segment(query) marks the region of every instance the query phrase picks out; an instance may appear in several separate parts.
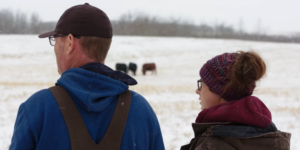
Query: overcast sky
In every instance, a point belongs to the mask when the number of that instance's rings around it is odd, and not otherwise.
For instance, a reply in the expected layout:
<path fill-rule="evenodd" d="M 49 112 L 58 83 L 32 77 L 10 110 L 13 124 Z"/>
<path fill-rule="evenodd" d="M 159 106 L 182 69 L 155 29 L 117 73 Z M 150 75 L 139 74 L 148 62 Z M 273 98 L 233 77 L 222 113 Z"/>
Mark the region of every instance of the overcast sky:
<path fill-rule="evenodd" d="M 63 12 L 70 7 L 79 4 L 83 4 L 86 2 L 103 10 L 108 15 L 111 20 L 116 20 L 122 14 L 129 12 L 144 12 L 153 15 L 165 18 L 177 18 L 194 22 L 195 23 L 199 23 L 203 22 L 209 24 L 219 23 L 223 22 L 228 25 L 232 25 L 238 28 L 241 24 L 243 28 L 249 31 L 257 31 L 259 28 L 269 33 L 283 33 L 300 32 L 300 17 L 297 16 L 300 14 L 300 0 L 219 0 L 91 0 L 87 1 L 79 0 L 0 0 L 0 9 L 5 8 L 28 13 L 37 12 L 43 21 L 57 21 Z"/>

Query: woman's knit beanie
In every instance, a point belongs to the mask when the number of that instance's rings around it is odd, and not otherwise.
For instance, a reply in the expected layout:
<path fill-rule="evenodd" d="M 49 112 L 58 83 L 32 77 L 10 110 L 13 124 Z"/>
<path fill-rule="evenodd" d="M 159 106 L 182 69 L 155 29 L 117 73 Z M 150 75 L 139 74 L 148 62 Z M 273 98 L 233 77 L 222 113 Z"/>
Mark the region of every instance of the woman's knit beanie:
<path fill-rule="evenodd" d="M 254 86 L 254 87 L 250 89 L 246 87 L 228 87 L 224 93 L 223 92 L 226 86 L 230 81 L 230 68 L 236 61 L 237 57 L 237 53 L 225 53 L 221 55 L 219 55 L 206 62 L 202 67 L 200 71 L 200 76 L 203 82 L 208 86 L 210 90 L 218 95 L 219 95 L 227 101 L 238 100 L 244 97 L 252 95 L 255 85 Z"/>

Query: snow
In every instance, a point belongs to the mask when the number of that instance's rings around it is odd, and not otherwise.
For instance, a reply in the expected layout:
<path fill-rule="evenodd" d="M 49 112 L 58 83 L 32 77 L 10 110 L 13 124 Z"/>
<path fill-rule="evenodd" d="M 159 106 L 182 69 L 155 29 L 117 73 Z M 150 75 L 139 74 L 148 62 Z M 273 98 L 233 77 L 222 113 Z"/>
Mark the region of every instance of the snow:
<path fill-rule="evenodd" d="M 204 63 L 209 59 L 225 52 L 234 52 L 240 50 L 248 50 L 252 49 L 259 53 L 265 60 L 267 64 L 267 75 L 259 82 L 253 95 L 260 98 L 270 109 L 272 113 L 273 121 L 277 126 L 279 130 L 292 133 L 291 146 L 291 150 L 296 150 L 300 149 L 300 129 L 300 63 L 297 58 L 300 58 L 300 44 L 294 44 L 271 43 L 261 42 L 254 42 L 235 40 L 184 38 L 145 37 L 115 36 L 110 50 L 105 63 L 112 68 L 119 62 L 127 63 L 134 62 L 138 64 L 138 69 L 137 76 L 133 77 L 138 81 L 138 85 L 129 88 L 140 93 L 149 101 L 157 115 L 163 135 L 165 146 L 167 150 L 178 149 L 183 145 L 188 143 L 193 136 L 191 125 L 200 111 L 200 107 L 198 97 L 195 93 L 197 86 L 196 82 L 199 78 L 199 70 Z M 48 39 L 38 39 L 36 35 L 0 35 L 0 102 L 0 149 L 8 149 L 13 132 L 13 128 L 19 105 L 34 93 L 40 90 L 54 85 L 59 76 L 57 72 L 56 61 L 52 45 L 50 46 Z M 148 71 L 145 77 L 142 75 L 141 68 L 142 64 L 148 62 L 155 62 L 157 66 L 157 76 Z"/>

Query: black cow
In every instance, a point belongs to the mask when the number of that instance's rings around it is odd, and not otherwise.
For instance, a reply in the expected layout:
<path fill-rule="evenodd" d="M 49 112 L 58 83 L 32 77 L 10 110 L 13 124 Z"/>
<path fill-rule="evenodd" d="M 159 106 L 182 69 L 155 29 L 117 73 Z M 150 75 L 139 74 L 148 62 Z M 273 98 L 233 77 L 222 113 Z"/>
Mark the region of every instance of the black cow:
<path fill-rule="evenodd" d="M 116 66 L 116 70 L 122 71 L 127 74 L 127 65 L 123 63 L 117 63 Z"/>
<path fill-rule="evenodd" d="M 134 63 L 130 62 L 129 65 L 129 67 L 128 67 L 130 71 L 132 71 L 134 75 L 136 75 L 137 65 Z"/>

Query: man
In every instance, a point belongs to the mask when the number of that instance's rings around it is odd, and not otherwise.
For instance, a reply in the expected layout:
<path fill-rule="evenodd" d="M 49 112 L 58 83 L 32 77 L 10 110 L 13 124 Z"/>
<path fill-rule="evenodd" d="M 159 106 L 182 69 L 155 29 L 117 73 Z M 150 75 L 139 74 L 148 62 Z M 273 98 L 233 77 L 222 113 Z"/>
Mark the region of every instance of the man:
<path fill-rule="evenodd" d="M 81 133 L 77 138 L 81 138 L 91 140 L 94 145 L 100 143 L 107 133 L 106 132 L 111 125 L 111 121 L 116 110 L 119 95 L 128 90 L 128 85 L 133 85 L 138 84 L 134 79 L 127 75 L 118 71 L 115 71 L 104 65 L 105 59 L 111 43 L 112 35 L 112 29 L 110 21 L 103 11 L 86 3 L 86 4 L 72 7 L 65 11 L 59 20 L 54 31 L 39 35 L 40 38 L 49 37 L 50 44 L 54 47 L 57 63 L 58 71 L 61 75 L 56 84 L 66 90 L 72 102 L 76 107 L 81 117 L 88 132 L 88 137 L 82 137 Z M 26 101 L 20 105 L 15 125 L 10 149 L 15 150 L 19 149 L 26 150 L 26 149 L 59 150 L 75 149 L 70 138 L 74 135 L 68 125 L 77 125 L 77 122 L 72 124 L 67 124 L 68 120 L 64 113 L 65 107 L 61 107 L 57 98 L 50 89 L 44 89 L 34 94 Z M 156 116 L 150 105 L 142 96 L 130 90 L 131 98 L 131 103 L 123 133 L 121 135 L 120 150 L 160 150 L 164 148 L 160 127 Z M 111 143 L 118 143 L 115 141 L 108 141 L 104 144 Z"/>

